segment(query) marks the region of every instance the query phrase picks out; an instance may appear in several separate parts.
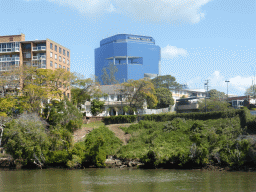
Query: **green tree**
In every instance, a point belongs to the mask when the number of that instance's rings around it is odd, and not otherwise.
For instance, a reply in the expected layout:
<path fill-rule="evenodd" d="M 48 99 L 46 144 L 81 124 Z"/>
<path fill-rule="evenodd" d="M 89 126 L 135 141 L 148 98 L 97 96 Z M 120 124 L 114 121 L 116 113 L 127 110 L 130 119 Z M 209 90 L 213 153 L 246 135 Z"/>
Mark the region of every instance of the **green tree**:
<path fill-rule="evenodd" d="M 117 67 L 112 63 L 111 62 L 108 66 L 102 69 L 102 73 L 103 73 L 101 77 L 102 81 L 102 84 L 105 85 L 111 85 L 119 83 L 115 78 L 115 75 L 118 71 Z"/>
<path fill-rule="evenodd" d="M 109 155 L 115 155 L 116 153 L 120 148 L 122 144 L 122 142 L 115 135 L 115 134 L 106 127 L 102 126 L 90 132 L 86 138 L 85 143 L 85 150 L 86 152 L 85 159 L 88 164 L 92 164 L 98 167 L 104 167 L 105 165 L 106 156 Z"/>
<path fill-rule="evenodd" d="M 59 124 L 64 127 L 65 127 L 71 132 L 72 132 L 77 129 L 81 128 L 83 122 L 82 117 L 83 119 L 82 113 L 68 100 L 67 99 L 60 101 L 60 102 L 56 100 L 51 101 L 51 103 L 46 105 L 45 109 L 44 110 L 43 116 L 51 125 L 55 126 L 58 124 Z"/>
<path fill-rule="evenodd" d="M 91 102 L 91 113 L 95 116 L 96 116 L 103 111 L 104 101 L 100 101 L 99 99 L 93 99 Z"/>
<path fill-rule="evenodd" d="M 172 94 L 170 90 L 166 88 L 162 87 L 160 88 L 155 89 L 156 91 L 155 95 L 156 95 L 158 102 L 156 107 L 158 108 L 162 108 L 169 107 L 169 105 L 174 105 L 174 99 L 172 98 Z"/>
<path fill-rule="evenodd" d="M 10 122 L 6 124 L 6 126 L 3 137 L 3 142 L 8 153 L 11 154 L 14 159 L 21 159 L 25 160 L 25 164 L 29 163 L 32 164 L 41 165 L 45 158 L 44 157 L 45 152 L 48 150 L 50 144 L 47 135 L 45 131 L 45 122 L 40 119 L 37 114 L 22 114 L 18 119 L 14 119 Z"/>
<path fill-rule="evenodd" d="M 256 87 L 253 85 L 250 86 L 250 87 L 246 89 L 245 95 L 247 96 L 251 96 L 251 97 L 255 98 L 256 92 Z"/>
<path fill-rule="evenodd" d="M 208 91 L 207 96 L 214 100 L 217 100 L 222 101 L 226 99 L 227 99 L 227 97 L 225 93 L 223 92 L 218 91 L 215 89 L 210 89 L 212 90 Z"/>
<path fill-rule="evenodd" d="M 229 108 L 230 104 L 225 101 L 221 101 L 212 99 L 208 99 L 207 98 L 206 103 L 207 112 L 220 111 L 225 111 L 231 109 Z M 201 100 L 200 102 L 199 100 L 199 109 L 200 111 L 205 112 L 205 100 Z"/>
<path fill-rule="evenodd" d="M 126 99 L 129 103 L 130 110 L 135 111 L 138 109 L 142 109 L 146 101 L 148 107 L 150 108 L 154 108 L 157 104 L 157 98 L 155 94 L 155 89 L 153 84 L 150 79 L 141 79 L 139 80 L 129 80 L 129 81 L 122 84 L 124 88 L 122 88 L 121 92 L 129 93 Z"/>
<path fill-rule="evenodd" d="M 170 75 L 166 75 L 162 76 L 158 76 L 155 78 L 151 80 L 155 87 L 156 88 L 162 88 L 160 87 L 166 88 L 170 90 L 178 89 L 182 89 L 182 85 L 180 85 L 180 84 L 176 82 L 176 78 Z"/>
<path fill-rule="evenodd" d="M 99 83 L 98 83 L 94 81 L 90 78 L 86 79 L 77 79 L 74 84 L 74 85 L 71 90 L 72 96 L 72 102 L 78 106 L 79 106 L 85 102 L 86 100 L 89 101 L 95 95 L 97 95 L 101 93 L 100 89 L 99 88 Z"/>

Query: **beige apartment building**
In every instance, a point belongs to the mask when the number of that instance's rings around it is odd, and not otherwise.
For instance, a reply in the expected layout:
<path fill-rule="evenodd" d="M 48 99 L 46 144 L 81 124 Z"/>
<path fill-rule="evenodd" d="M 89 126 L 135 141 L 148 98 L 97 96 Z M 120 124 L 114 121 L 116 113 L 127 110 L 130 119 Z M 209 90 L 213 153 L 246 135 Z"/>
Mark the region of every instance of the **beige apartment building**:
<path fill-rule="evenodd" d="M 70 50 L 63 46 L 49 39 L 43 40 L 38 40 L 26 41 L 24 33 L 19 35 L 0 36 L 0 72 L 4 71 L 8 71 L 10 67 L 31 66 L 46 69 L 50 69 L 54 70 L 58 68 L 62 68 L 70 72 Z M 63 94 L 70 98 L 70 90 Z"/>

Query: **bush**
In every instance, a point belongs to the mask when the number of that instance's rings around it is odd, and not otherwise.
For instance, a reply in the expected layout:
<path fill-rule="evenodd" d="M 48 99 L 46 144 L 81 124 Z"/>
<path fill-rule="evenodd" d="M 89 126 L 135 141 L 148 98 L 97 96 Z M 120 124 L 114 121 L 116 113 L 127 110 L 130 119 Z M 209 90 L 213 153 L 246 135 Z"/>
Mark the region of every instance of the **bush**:
<path fill-rule="evenodd" d="M 85 143 L 85 152 L 86 150 L 85 157 L 85 163 L 88 165 L 94 165 L 97 167 L 104 167 L 105 165 L 106 156 L 109 155 L 115 155 L 119 148 L 121 147 L 122 143 L 114 134 L 114 133 L 104 126 L 102 126 L 90 132 L 86 138 Z"/>

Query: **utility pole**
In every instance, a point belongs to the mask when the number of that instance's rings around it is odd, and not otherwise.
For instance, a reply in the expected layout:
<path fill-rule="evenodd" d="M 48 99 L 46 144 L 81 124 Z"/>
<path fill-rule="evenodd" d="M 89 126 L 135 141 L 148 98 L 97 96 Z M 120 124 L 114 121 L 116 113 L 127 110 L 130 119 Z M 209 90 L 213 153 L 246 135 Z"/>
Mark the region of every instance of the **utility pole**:
<path fill-rule="evenodd" d="M 204 84 L 207 89 L 207 91 L 205 95 L 205 112 L 207 112 L 206 102 L 206 98 L 208 94 L 208 90 L 209 86 L 208 87 L 209 81 L 210 80 L 204 80 L 207 82 Z"/>
<path fill-rule="evenodd" d="M 227 83 L 227 103 L 228 101 L 228 83 L 231 82 L 226 80 L 225 82 Z"/>

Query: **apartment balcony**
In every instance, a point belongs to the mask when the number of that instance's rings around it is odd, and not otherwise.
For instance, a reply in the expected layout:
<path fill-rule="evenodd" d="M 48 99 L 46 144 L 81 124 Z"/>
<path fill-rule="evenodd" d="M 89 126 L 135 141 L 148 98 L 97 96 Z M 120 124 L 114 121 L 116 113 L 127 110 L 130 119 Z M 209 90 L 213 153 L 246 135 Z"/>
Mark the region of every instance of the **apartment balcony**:
<path fill-rule="evenodd" d="M 0 62 L 7 62 L 20 61 L 20 58 L 18 57 L 6 57 L 4 58 L 0 58 Z"/>
<path fill-rule="evenodd" d="M 33 65 L 33 67 L 46 69 L 46 64 L 39 64 L 33 63 L 32 67 Z"/>
<path fill-rule="evenodd" d="M 20 48 L 18 47 L 14 48 L 0 48 L 0 53 L 5 53 L 16 52 L 20 52 Z"/>
<path fill-rule="evenodd" d="M 34 47 L 33 46 L 32 51 L 45 51 L 46 50 L 46 46 L 36 46 L 38 47 Z"/>
<path fill-rule="evenodd" d="M 44 55 L 40 56 L 33 56 L 32 60 L 46 60 L 46 56 Z"/>

